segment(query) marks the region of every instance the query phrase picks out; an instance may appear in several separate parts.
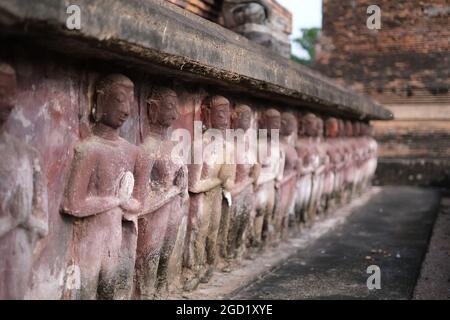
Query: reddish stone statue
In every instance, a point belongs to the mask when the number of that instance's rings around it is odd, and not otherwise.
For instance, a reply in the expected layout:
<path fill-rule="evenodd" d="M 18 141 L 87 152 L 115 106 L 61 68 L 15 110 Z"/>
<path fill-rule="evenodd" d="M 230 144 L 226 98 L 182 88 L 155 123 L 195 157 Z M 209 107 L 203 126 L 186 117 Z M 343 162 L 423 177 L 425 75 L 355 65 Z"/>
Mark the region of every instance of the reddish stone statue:
<path fill-rule="evenodd" d="M 378 148 L 376 140 L 373 137 L 373 127 L 369 124 L 363 123 L 359 126 L 361 126 L 361 131 L 360 133 L 362 142 L 361 143 L 364 147 L 365 153 L 364 151 L 363 163 L 361 187 L 363 190 L 367 189 L 370 185 L 373 178 L 375 174 L 377 166 L 377 150 Z"/>
<path fill-rule="evenodd" d="M 194 164 L 189 166 L 189 180 L 190 204 L 188 226 L 186 240 L 184 264 L 185 290 L 192 290 L 201 282 L 208 282 L 212 275 L 217 262 L 218 248 L 217 242 L 222 212 L 222 206 L 223 194 L 229 198 L 229 194 L 232 190 L 235 178 L 236 164 L 228 164 L 224 162 L 226 148 L 225 139 L 225 132 L 230 122 L 230 103 L 224 96 L 214 96 L 208 98 L 202 103 L 201 112 L 203 126 L 206 131 L 203 135 L 202 148 L 203 159 L 201 164 Z M 222 140 L 222 144 L 207 138 L 207 134 L 217 133 Z"/>
<path fill-rule="evenodd" d="M 314 214 L 319 214 L 323 213 L 326 209 L 326 198 L 324 194 L 325 187 L 325 181 L 328 169 L 330 164 L 330 160 L 326 150 L 326 145 L 324 139 L 324 125 L 323 121 L 321 117 L 317 116 L 316 121 L 317 128 L 315 146 L 319 161 L 319 164 L 314 172 L 313 179 L 313 191 L 316 195 L 316 198 L 312 200 L 315 202 Z"/>
<path fill-rule="evenodd" d="M 327 210 L 333 209 L 337 203 L 337 196 L 339 189 L 337 182 L 338 178 L 338 170 L 339 170 L 341 161 L 340 156 L 339 147 L 337 139 L 338 133 L 338 122 L 336 118 L 331 117 L 326 120 L 325 124 L 326 146 L 327 153 L 329 160 L 329 165 L 326 171 L 325 186 L 324 192 L 326 197 L 326 204 Z"/>
<path fill-rule="evenodd" d="M 137 191 L 142 204 L 142 209 L 138 223 L 139 229 L 138 238 L 136 268 L 136 298 L 151 299 L 167 292 L 168 265 L 176 240 L 183 213 L 182 206 L 187 196 L 187 167 L 182 163 L 182 159 L 176 157 L 172 152 L 177 142 L 171 141 L 171 125 L 178 117 L 178 100 L 177 95 L 173 90 L 166 88 L 155 88 L 147 103 L 148 116 L 150 128 L 149 133 L 140 147 L 143 160 L 140 170 L 137 174 Z"/>
<path fill-rule="evenodd" d="M 231 194 L 232 204 L 227 215 L 225 209 L 223 215 L 223 230 L 220 231 L 227 235 L 222 239 L 226 242 L 223 245 L 224 250 L 223 255 L 226 261 L 223 271 L 230 271 L 229 263 L 234 259 L 238 258 L 243 255 L 246 233 L 251 232 L 250 220 L 254 213 L 254 186 L 259 175 L 260 168 L 256 161 L 257 157 L 256 150 L 251 149 L 251 144 L 257 142 L 252 140 L 254 137 L 248 134 L 248 130 L 250 129 L 252 120 L 252 111 L 249 106 L 241 104 L 236 106 L 232 114 L 232 128 L 236 130 L 236 134 L 242 133 L 243 139 L 243 146 L 236 145 L 234 153 L 236 164 L 236 175 L 234 185 Z M 239 150 L 240 146 L 244 150 Z"/>
<path fill-rule="evenodd" d="M 293 136 L 297 129 L 297 120 L 295 116 L 288 112 L 283 112 L 281 116 L 281 128 L 280 133 L 281 135 L 280 146 L 284 155 L 284 164 L 283 177 L 280 183 L 278 202 L 279 211 L 278 209 L 276 214 L 280 214 L 276 224 L 276 232 L 282 239 L 286 239 L 288 235 L 289 220 L 290 216 L 296 215 L 294 211 L 296 194 L 297 176 L 300 166 L 297 152 L 294 146 L 295 144 Z"/>
<path fill-rule="evenodd" d="M 335 179 L 336 201 L 338 205 L 345 203 L 346 199 L 346 182 L 345 169 L 349 160 L 349 155 L 346 146 L 345 131 L 345 127 L 344 123 L 342 119 L 337 119 L 338 124 L 338 128 L 336 142 L 337 153 L 339 154 L 339 162 L 336 166 L 335 171 Z"/>
<path fill-rule="evenodd" d="M 279 145 L 272 145 L 273 134 L 278 134 L 281 127 L 281 114 L 275 109 L 271 108 L 263 112 L 260 121 L 260 129 L 267 129 L 267 139 L 261 138 L 261 131 L 258 140 L 258 161 L 261 167 L 260 174 L 257 181 L 256 198 L 256 214 L 252 222 L 254 228 L 251 237 L 251 247 L 260 248 L 266 243 L 275 237 L 275 229 L 276 215 L 274 211 L 275 207 L 275 195 L 283 176 L 283 170 L 284 160 L 282 152 Z"/>
<path fill-rule="evenodd" d="M 33 258 L 33 250 L 38 240 L 46 235 L 48 228 L 47 221 L 48 217 L 47 204 L 47 185 L 46 178 L 40 163 L 38 152 L 33 148 L 24 144 L 13 136 L 6 132 L 4 124 L 15 105 L 16 93 L 16 77 L 14 69 L 8 64 L 0 63 L 0 152 L 1 156 L 0 167 L 0 299 L 23 299 L 29 284 Z"/>
<path fill-rule="evenodd" d="M 298 224 L 305 223 L 309 221 L 308 208 L 311 200 L 312 188 L 312 179 L 314 170 L 317 165 L 316 160 L 314 144 L 314 138 L 317 129 L 316 122 L 316 116 L 310 112 L 301 117 L 299 127 L 302 129 L 299 132 L 299 137 L 296 143 L 296 149 L 299 161 L 299 171 L 297 185 L 297 193 L 295 209 L 296 215 L 296 220 Z"/>
<path fill-rule="evenodd" d="M 130 243 L 128 248 L 122 248 L 122 219 L 135 224 L 140 205 L 133 194 L 134 182 L 134 174 L 137 170 L 139 153 L 139 149 L 119 136 L 119 129 L 128 118 L 134 94 L 134 86 L 130 79 L 120 74 L 112 74 L 101 79 L 96 85 L 95 98 L 95 122 L 92 135 L 77 144 L 67 185 L 62 208 L 63 213 L 74 217 L 74 234 L 73 243 L 75 255 L 74 260 L 80 269 L 81 279 L 81 287 L 79 291 L 79 299 L 101 299 L 128 298 L 128 294 L 117 296 L 116 288 L 131 288 L 131 284 L 118 282 L 131 280 L 129 276 L 121 277 L 124 272 L 128 274 L 134 269 L 134 265 L 128 265 L 126 271 L 121 263 L 121 250 L 135 251 L 135 244 Z M 133 227 L 137 237 L 137 226 Z"/>

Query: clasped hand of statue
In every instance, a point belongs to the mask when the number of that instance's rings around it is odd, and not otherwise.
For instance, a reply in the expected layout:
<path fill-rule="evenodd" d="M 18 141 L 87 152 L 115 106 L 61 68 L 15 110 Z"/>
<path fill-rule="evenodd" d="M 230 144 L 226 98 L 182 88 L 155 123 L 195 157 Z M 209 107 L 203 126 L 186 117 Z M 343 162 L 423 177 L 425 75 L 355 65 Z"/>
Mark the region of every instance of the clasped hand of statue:
<path fill-rule="evenodd" d="M 124 219 L 129 220 L 135 215 L 140 208 L 140 204 L 136 199 L 132 198 L 132 194 L 134 186 L 134 177 L 131 172 L 127 171 L 121 176 L 120 180 L 118 192 L 118 197 L 120 201 L 119 205 L 124 211 Z"/>

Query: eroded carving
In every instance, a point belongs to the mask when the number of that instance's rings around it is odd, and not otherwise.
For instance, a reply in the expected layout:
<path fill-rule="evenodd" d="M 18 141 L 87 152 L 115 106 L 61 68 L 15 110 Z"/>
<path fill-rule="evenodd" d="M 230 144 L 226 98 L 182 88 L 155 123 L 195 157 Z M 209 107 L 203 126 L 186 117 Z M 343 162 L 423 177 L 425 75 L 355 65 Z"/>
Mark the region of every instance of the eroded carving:
<path fill-rule="evenodd" d="M 184 210 L 182 208 L 187 196 L 187 167 L 183 163 L 181 158 L 171 153 L 177 142 L 171 141 L 171 126 L 178 117 L 178 98 L 176 92 L 167 88 L 154 88 L 153 92 L 147 101 L 147 106 L 150 129 L 147 136 L 140 147 L 143 159 L 137 175 L 137 187 L 142 206 L 142 210 L 140 214 L 136 266 L 136 297 L 144 299 L 151 299 L 160 296 L 168 291 L 168 265 L 178 235 L 180 224 Z"/>
<path fill-rule="evenodd" d="M 134 86 L 130 79 L 120 74 L 111 74 L 99 80 L 95 89 L 95 124 L 91 136 L 77 143 L 62 206 L 63 213 L 75 217 L 73 243 L 75 255 L 73 259 L 80 269 L 81 285 L 76 297 L 83 299 L 114 299 L 129 298 L 132 287 L 132 275 L 134 268 L 134 253 L 136 249 L 137 228 L 136 221 L 140 206 L 134 190 L 134 175 L 138 166 L 139 149 L 119 136 L 119 130 L 129 116 L 134 94 Z M 123 242 L 123 227 L 127 233 L 126 242 Z"/>
<path fill-rule="evenodd" d="M 48 231 L 47 185 L 46 176 L 41 165 L 40 157 L 36 149 L 26 145 L 6 131 L 5 124 L 9 115 L 15 106 L 16 94 L 16 75 L 14 70 L 10 65 L 0 62 L 0 152 L 1 156 L 0 167 L 0 299 L 24 299 L 29 283 L 33 259 L 33 251 L 38 240 L 45 236 Z"/>
<path fill-rule="evenodd" d="M 233 188 L 236 165 L 224 163 L 224 159 L 219 158 L 225 154 L 225 143 L 221 144 L 212 141 L 212 137 L 204 133 L 202 144 L 203 163 L 190 165 L 189 170 L 189 191 L 191 196 L 189 213 L 188 230 L 186 241 L 184 265 L 186 281 L 185 290 L 191 290 L 197 286 L 199 282 L 208 282 L 212 275 L 217 261 L 218 246 L 217 241 L 222 213 L 222 206 L 223 194 L 228 197 Z M 204 129 L 216 129 L 206 131 L 225 142 L 225 130 L 229 127 L 230 119 L 230 103 L 224 96 L 213 96 L 208 98 L 202 103 L 201 112 Z M 227 200 L 225 205 L 229 205 Z"/>

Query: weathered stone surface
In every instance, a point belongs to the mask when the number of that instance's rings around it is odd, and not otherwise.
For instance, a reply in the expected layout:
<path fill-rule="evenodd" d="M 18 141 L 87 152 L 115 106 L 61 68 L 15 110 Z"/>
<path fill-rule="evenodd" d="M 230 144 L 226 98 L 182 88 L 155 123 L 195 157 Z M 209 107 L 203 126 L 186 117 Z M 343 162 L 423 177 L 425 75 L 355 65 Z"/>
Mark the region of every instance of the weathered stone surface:
<path fill-rule="evenodd" d="M 82 11 L 82 27 L 80 31 L 70 31 L 65 28 L 67 16 L 65 2 L 56 0 L 46 0 L 38 2 L 32 2 L 16 0 L 0 3 L 0 19 L 3 35 L 24 36 L 24 40 L 36 42 L 73 55 L 92 58 L 99 57 L 125 65 L 142 68 L 149 72 L 154 72 L 162 67 L 170 74 L 176 76 L 182 73 L 186 78 L 190 75 L 224 86 L 229 90 L 249 92 L 256 97 L 273 99 L 294 106 L 302 106 L 330 113 L 336 113 L 362 119 L 391 119 L 391 113 L 368 99 L 336 85 L 330 81 L 309 69 L 275 56 L 268 50 L 253 44 L 232 32 L 184 11 L 163 0 L 151 0 L 143 2 L 130 2 L 123 0 L 99 1 L 92 5 L 88 0 L 83 0 L 78 3 Z"/>
<path fill-rule="evenodd" d="M 0 169 L 0 299 L 24 299 L 32 273 L 33 253 L 39 240 L 48 234 L 48 205 L 46 176 L 41 165 L 40 157 L 38 151 L 8 133 L 5 129 L 5 123 L 16 104 L 16 72 L 10 65 L 0 62 L 0 152 L 1 156 Z"/>

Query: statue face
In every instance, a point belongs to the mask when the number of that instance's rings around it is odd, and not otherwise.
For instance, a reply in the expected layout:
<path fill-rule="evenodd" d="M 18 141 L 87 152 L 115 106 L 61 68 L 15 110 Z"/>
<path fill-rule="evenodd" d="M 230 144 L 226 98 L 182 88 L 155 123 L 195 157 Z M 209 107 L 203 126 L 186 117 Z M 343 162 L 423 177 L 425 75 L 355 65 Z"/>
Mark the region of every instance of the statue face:
<path fill-rule="evenodd" d="M 267 118 L 267 124 L 266 124 L 269 135 L 271 131 L 272 130 L 280 130 L 281 126 L 281 117 L 279 116 L 270 116 L 268 117 Z"/>
<path fill-rule="evenodd" d="M 236 128 L 239 128 L 245 130 L 243 131 L 247 131 L 250 128 L 251 124 L 251 118 L 252 116 L 250 111 L 248 110 L 242 110 L 237 113 L 236 126 Z"/>
<path fill-rule="evenodd" d="M 157 109 L 159 111 L 158 114 L 158 123 L 165 127 L 170 127 L 174 121 L 178 118 L 179 114 L 177 109 L 178 101 L 177 97 L 172 95 L 168 95 L 161 99 L 162 100 L 155 102 L 159 105 Z"/>
<path fill-rule="evenodd" d="M 306 136 L 312 137 L 316 135 L 317 127 L 315 119 L 311 117 L 305 117 L 303 122 L 304 130 Z"/>
<path fill-rule="evenodd" d="M 338 132 L 340 137 L 346 136 L 345 135 L 345 128 L 343 120 L 339 119 L 338 122 Z"/>
<path fill-rule="evenodd" d="M 102 115 L 100 121 L 104 124 L 115 129 L 120 128 L 126 120 L 127 120 L 131 110 L 131 105 L 134 99 L 134 91 L 132 87 L 125 86 L 118 83 L 112 85 L 107 92 L 100 96 L 97 102 L 101 111 L 102 109 Z"/>
<path fill-rule="evenodd" d="M 0 126 L 3 126 L 10 114 L 15 105 L 16 87 L 15 78 L 11 76 L 4 75 L 0 73 Z"/>
<path fill-rule="evenodd" d="M 292 115 L 288 114 L 283 114 L 281 120 L 281 135 L 288 136 L 292 134 L 295 131 L 296 127 L 296 123 L 295 119 Z"/>
<path fill-rule="evenodd" d="M 230 117 L 230 108 L 229 104 L 222 103 L 220 104 L 213 104 L 211 107 L 211 116 L 210 114 L 211 127 L 216 129 L 223 130 L 227 129 L 229 127 Z"/>
<path fill-rule="evenodd" d="M 337 121 L 334 120 L 334 119 L 330 119 L 326 121 L 326 136 L 330 138 L 333 138 L 337 136 L 338 134 L 338 126 Z"/>
<path fill-rule="evenodd" d="M 346 121 L 345 124 L 345 132 L 347 137 L 349 137 L 353 136 L 353 127 L 351 122 L 350 121 Z"/>
<path fill-rule="evenodd" d="M 360 124 L 357 122 L 353 122 L 352 125 L 352 130 L 354 134 L 354 136 L 360 136 L 361 133 L 360 128 Z"/>
<path fill-rule="evenodd" d="M 319 118 L 318 117 L 316 121 L 317 127 L 317 129 L 316 136 L 320 137 L 324 137 L 323 136 L 324 129 L 323 120 Z"/>
<path fill-rule="evenodd" d="M 301 118 L 298 118 L 297 125 L 297 133 L 299 137 L 304 136 L 305 134 L 304 129 L 303 122 Z"/>

